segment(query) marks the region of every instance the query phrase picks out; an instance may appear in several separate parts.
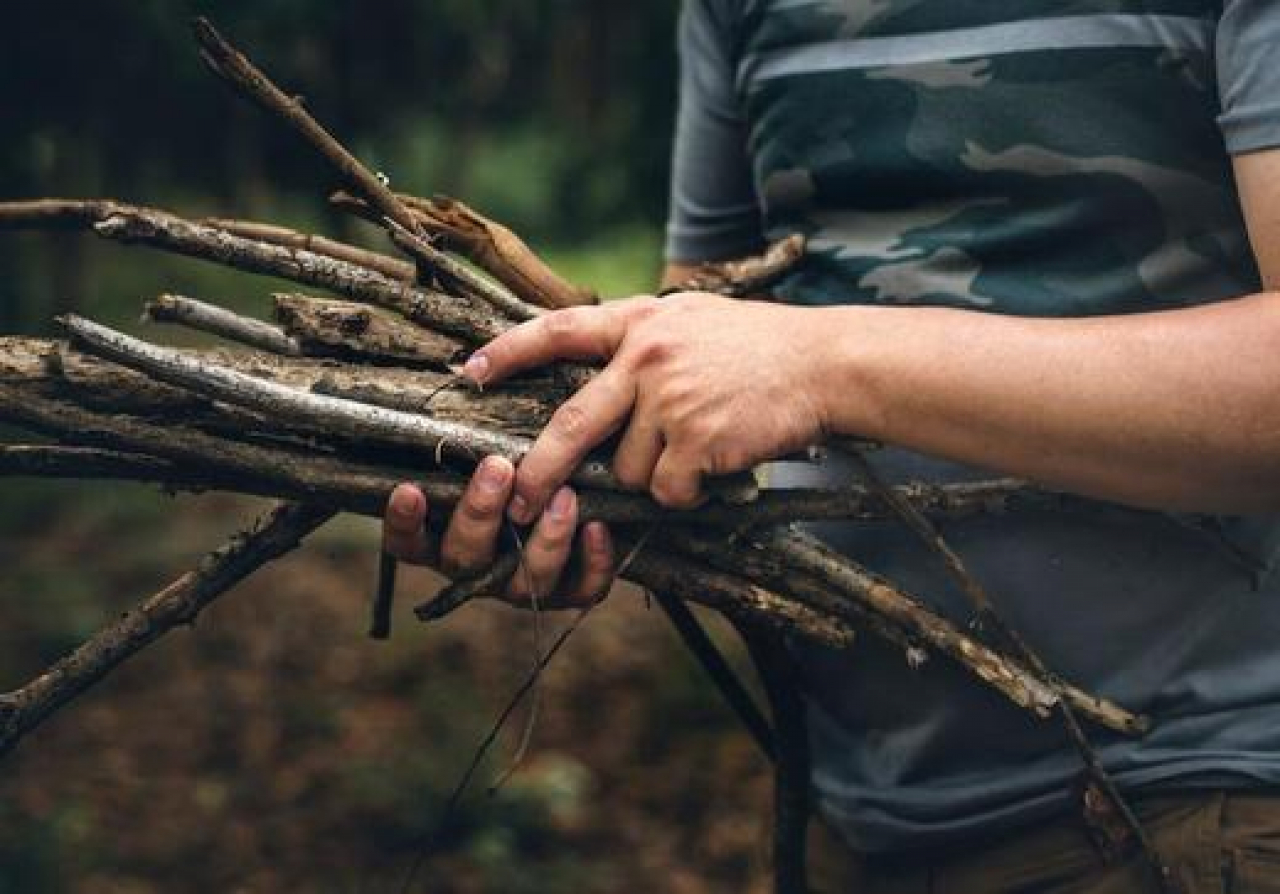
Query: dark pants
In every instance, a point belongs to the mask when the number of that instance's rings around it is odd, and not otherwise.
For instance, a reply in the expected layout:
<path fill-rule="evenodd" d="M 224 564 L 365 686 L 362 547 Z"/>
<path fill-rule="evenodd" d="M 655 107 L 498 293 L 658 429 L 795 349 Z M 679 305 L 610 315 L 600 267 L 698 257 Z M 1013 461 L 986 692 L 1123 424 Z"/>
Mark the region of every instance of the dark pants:
<path fill-rule="evenodd" d="M 939 860 L 926 853 L 888 858 L 858 858 L 818 821 L 810 834 L 809 858 L 811 889 L 815 894 L 1142 894 L 1156 890 L 1139 855 L 1105 866 L 1087 838 L 1081 819 L 1070 817 L 1016 834 L 992 844 Z M 1149 798 L 1135 803 L 1135 809 L 1162 857 L 1188 894 L 1280 894 L 1280 794 L 1206 792 Z"/>

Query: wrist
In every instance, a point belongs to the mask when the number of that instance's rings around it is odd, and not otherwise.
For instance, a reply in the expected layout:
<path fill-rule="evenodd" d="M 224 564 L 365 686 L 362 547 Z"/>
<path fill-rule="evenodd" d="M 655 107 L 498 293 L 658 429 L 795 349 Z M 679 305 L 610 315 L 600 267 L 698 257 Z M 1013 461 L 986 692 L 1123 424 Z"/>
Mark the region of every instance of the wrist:
<path fill-rule="evenodd" d="M 824 307 L 816 311 L 814 347 L 811 359 L 815 377 L 813 389 L 824 432 L 829 436 L 850 436 L 881 440 L 885 438 L 888 428 L 885 411 L 888 404 L 884 391 L 885 378 L 881 372 L 885 367 L 886 349 L 893 344 L 894 314 L 898 309 L 863 306 Z"/>

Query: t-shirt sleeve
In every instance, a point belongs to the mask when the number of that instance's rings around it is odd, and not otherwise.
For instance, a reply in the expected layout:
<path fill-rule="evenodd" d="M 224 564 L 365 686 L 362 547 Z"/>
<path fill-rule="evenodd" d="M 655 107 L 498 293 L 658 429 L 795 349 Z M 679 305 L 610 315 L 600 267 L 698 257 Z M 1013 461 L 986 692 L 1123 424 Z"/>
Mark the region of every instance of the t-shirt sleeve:
<path fill-rule="evenodd" d="M 746 143 L 746 129 L 735 84 L 736 41 L 734 23 L 734 3 L 721 0 L 686 0 L 682 7 L 678 33 L 678 46 L 681 68 L 666 246 L 666 255 L 669 261 L 699 262 L 721 260 L 756 252 L 762 243 L 761 219 L 752 179 Z"/>
<path fill-rule="evenodd" d="M 1280 3 L 1275 0 L 1225 0 L 1216 38 L 1216 57 L 1218 86 L 1222 111 L 1219 122 L 1229 151 L 1235 154 L 1280 146 Z"/>

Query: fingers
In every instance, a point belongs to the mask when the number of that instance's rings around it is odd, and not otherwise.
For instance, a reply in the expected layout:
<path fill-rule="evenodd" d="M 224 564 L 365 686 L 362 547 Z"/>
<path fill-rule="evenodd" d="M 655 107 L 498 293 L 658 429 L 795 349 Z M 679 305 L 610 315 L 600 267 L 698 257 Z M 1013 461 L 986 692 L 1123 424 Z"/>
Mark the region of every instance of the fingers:
<path fill-rule="evenodd" d="M 513 601 L 530 601 L 535 598 L 544 605 L 557 586 L 570 558 L 577 523 L 578 507 L 577 497 L 571 489 L 562 486 L 557 492 L 531 532 L 523 550 L 521 563 L 509 586 L 509 595 Z"/>
<path fill-rule="evenodd" d="M 607 526 L 600 521 L 593 521 L 584 526 L 580 539 L 581 568 L 576 585 L 563 597 L 568 605 L 583 606 L 598 601 L 604 597 L 613 581 L 616 562 L 612 541 Z"/>
<path fill-rule="evenodd" d="M 662 453 L 655 466 L 649 489 L 655 500 L 665 507 L 676 509 L 690 509 L 699 505 L 706 499 L 702 489 L 702 477 L 698 462 L 689 456 L 667 449 Z"/>
<path fill-rule="evenodd" d="M 612 469 L 617 478 L 623 485 L 640 490 L 647 490 L 659 458 L 662 454 L 665 446 L 665 440 L 660 429 L 654 424 L 652 416 L 645 413 L 643 407 L 636 407 L 632 412 L 629 424 L 616 449 L 612 461 Z"/>
<path fill-rule="evenodd" d="M 635 400 L 634 382 L 619 369 L 609 366 L 584 386 L 558 409 L 521 462 L 516 472 L 515 492 L 509 514 L 516 524 L 528 524 L 538 515 L 556 490 L 571 474 L 591 449 L 619 428 L 630 412 Z"/>
<path fill-rule="evenodd" d="M 630 311 L 626 306 L 629 302 L 618 302 L 607 306 L 576 307 L 554 311 L 510 329 L 474 353 L 463 367 L 463 372 L 477 384 L 485 384 L 503 379 L 519 371 L 546 364 L 558 359 L 603 358 L 612 356 L 625 335 Z"/>
<path fill-rule="evenodd" d="M 425 525 L 427 514 L 427 502 L 420 489 L 413 484 L 401 484 L 392 492 L 384 515 L 383 532 L 383 549 L 400 560 L 408 562 L 421 562 L 425 560 L 427 552 Z"/>
<path fill-rule="evenodd" d="M 441 548 L 441 563 L 447 571 L 469 571 L 482 568 L 493 561 L 506 505 L 510 496 L 514 473 L 513 465 L 503 457 L 491 456 L 484 459 L 478 466 L 453 513 L 443 538 Z"/>
<path fill-rule="evenodd" d="M 569 607 L 590 604 L 603 596 L 613 579 L 614 556 L 612 541 L 606 526 L 599 521 L 585 525 L 578 538 L 580 547 L 572 583 L 567 585 L 578 519 L 578 500 L 572 489 L 561 487 L 532 530 L 522 552 L 522 563 L 511 583 L 507 598 L 526 604 L 536 595 L 542 607 Z M 509 460 L 489 456 L 479 465 L 453 513 L 442 539 L 440 563 L 446 570 L 468 573 L 485 567 L 495 560 L 497 539 L 504 523 L 504 510 L 511 492 L 515 471 Z M 428 560 L 427 502 L 419 487 L 403 483 L 392 492 L 384 518 L 383 549 L 404 562 L 422 562 Z"/>
<path fill-rule="evenodd" d="M 614 577 L 615 558 L 612 540 L 606 525 L 598 521 L 590 522 L 582 528 L 577 539 L 576 562 L 574 548 L 574 533 L 578 516 L 577 498 L 569 488 L 562 488 L 553 499 L 547 510 L 533 530 L 522 554 L 522 564 L 510 584 L 507 597 L 513 603 L 528 606 L 535 598 L 540 608 L 561 608 L 582 607 L 598 601 L 606 595 Z"/>

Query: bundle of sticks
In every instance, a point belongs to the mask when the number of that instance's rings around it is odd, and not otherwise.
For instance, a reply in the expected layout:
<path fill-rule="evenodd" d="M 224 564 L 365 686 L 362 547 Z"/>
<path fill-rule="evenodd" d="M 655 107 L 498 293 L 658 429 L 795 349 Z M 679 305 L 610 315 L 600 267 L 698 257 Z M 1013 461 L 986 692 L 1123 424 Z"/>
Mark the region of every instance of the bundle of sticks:
<path fill-rule="evenodd" d="M 70 699 L 259 567 L 286 552 L 338 512 L 379 516 L 396 484 L 413 480 L 441 511 L 457 502 L 476 463 L 491 453 L 518 463 L 558 406 L 594 374 L 589 366 L 559 363 L 481 392 L 455 372 L 469 351 L 506 330 L 562 308 L 596 301 L 594 295 L 561 279 L 510 230 L 454 200 L 395 194 L 203 19 L 194 30 L 203 60 L 218 77 L 292 130 L 331 163 L 343 189 L 331 201 L 382 228 L 400 254 L 386 254 L 269 224 L 223 219 L 190 220 L 169 212 L 112 201 L 38 200 L 0 203 L 0 228 L 83 228 L 107 239 L 185 255 L 338 296 L 322 297 L 290 291 L 275 294 L 271 320 L 249 318 L 192 298 L 166 294 L 146 304 L 145 319 L 199 329 L 230 342 L 230 346 L 181 350 L 143 341 L 76 315 L 59 318 L 66 340 L 0 337 L 0 421 L 48 437 L 40 442 L 0 444 L 0 475 L 127 479 L 188 491 L 222 490 L 282 500 L 268 516 L 29 683 L 0 696 L 0 755 Z M 748 474 L 710 483 L 711 500 L 699 509 L 676 512 L 618 485 L 605 452 L 589 457 L 574 473 L 583 519 L 609 522 L 625 561 L 620 574 L 665 599 L 703 604 L 745 625 L 844 649 L 862 630 L 896 643 L 913 666 L 933 655 L 956 663 L 1035 718 L 1066 717 L 1123 734 L 1140 734 L 1147 720 L 1060 680 L 997 620 L 990 602 L 934 527 L 934 520 L 1069 500 L 1021 481 L 997 480 L 959 485 L 884 485 L 865 467 L 864 484 L 828 489 L 768 490 Z M 984 623 L 965 629 L 791 524 L 834 519 L 909 524 L 960 579 Z M 797 236 L 744 263 L 702 268 L 690 286 L 736 295 L 759 295 L 804 256 Z M 422 620 L 439 619 L 473 597 L 501 591 L 520 563 L 514 546 L 482 574 L 457 581 L 416 610 Z M 392 566 L 384 559 L 384 577 L 372 632 L 386 635 Z M 857 452 L 862 446 L 846 443 L 829 448 Z"/>

